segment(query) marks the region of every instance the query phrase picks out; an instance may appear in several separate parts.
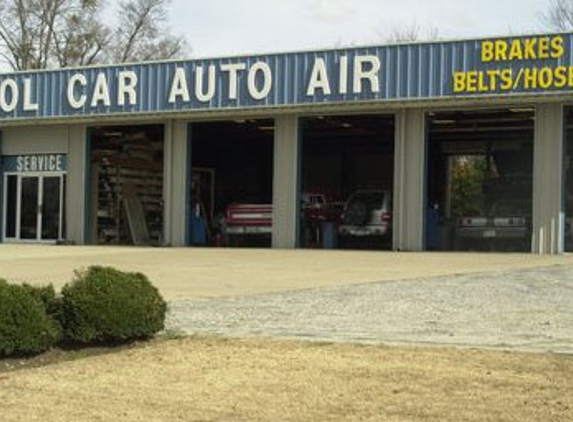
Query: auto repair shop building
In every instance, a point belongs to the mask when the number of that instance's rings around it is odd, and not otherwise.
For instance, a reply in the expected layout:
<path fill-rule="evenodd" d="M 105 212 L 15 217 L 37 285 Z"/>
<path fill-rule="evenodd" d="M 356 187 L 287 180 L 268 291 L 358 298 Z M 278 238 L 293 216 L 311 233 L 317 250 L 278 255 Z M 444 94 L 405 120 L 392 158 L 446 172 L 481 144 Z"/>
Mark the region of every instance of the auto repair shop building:
<path fill-rule="evenodd" d="M 390 248 L 404 251 L 439 250 L 507 250 L 551 254 L 573 249 L 573 131 L 573 37 L 570 33 L 350 48 L 343 49 L 0 74 L 0 238 L 2 242 L 72 242 L 78 244 L 105 244 L 224 245 L 225 213 L 232 204 L 273 204 L 272 234 L 267 245 L 279 248 L 314 247 Z M 389 228 L 384 242 L 367 236 L 369 221 L 344 222 L 352 198 L 362 197 L 362 214 L 382 209 Z M 313 194 L 323 198 L 318 206 L 330 209 L 323 221 L 308 221 L 303 196 Z M 346 223 L 361 226 L 352 239 L 341 239 L 340 227 Z M 246 231 L 242 244 L 264 246 L 266 239 L 253 240 Z"/>

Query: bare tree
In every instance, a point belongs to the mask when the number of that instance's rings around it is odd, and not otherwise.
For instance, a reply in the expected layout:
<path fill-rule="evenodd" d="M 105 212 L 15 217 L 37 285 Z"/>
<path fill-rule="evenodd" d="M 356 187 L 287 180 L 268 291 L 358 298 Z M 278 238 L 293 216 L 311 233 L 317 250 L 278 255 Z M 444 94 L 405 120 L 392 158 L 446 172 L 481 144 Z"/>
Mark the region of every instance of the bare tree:
<path fill-rule="evenodd" d="M 167 9 L 170 0 L 123 0 L 119 5 L 117 13 L 120 17 L 110 24 L 106 22 L 104 15 L 107 4 L 105 0 L 0 0 L 0 56 L 13 70 L 39 69 L 104 63 L 162 59 L 179 57 L 187 51 L 187 44 L 183 38 L 169 34 L 167 26 Z"/>
<path fill-rule="evenodd" d="M 102 23 L 101 12 L 102 1 L 98 0 L 84 0 L 79 2 L 68 2 L 54 25 L 51 26 L 53 39 L 53 59 L 58 67 L 90 65 L 100 62 L 104 51 L 108 48 L 111 40 L 110 29 Z"/>
<path fill-rule="evenodd" d="M 439 35 L 438 29 L 434 27 L 426 28 L 414 22 L 413 24 L 405 26 L 395 26 L 388 29 L 388 30 L 381 33 L 382 38 L 387 42 L 392 43 L 413 42 L 423 40 L 433 40 L 438 39 Z"/>
<path fill-rule="evenodd" d="M 573 29 L 573 0 L 551 0 L 546 11 L 540 14 L 540 20 L 544 26 L 557 31 L 569 31 Z"/>
<path fill-rule="evenodd" d="M 185 43 L 182 38 L 170 35 L 164 35 L 167 21 L 167 0 L 125 0 L 120 3 L 119 10 L 120 19 L 116 28 L 113 33 L 113 40 L 110 51 L 110 58 L 115 62 L 129 62 L 139 60 L 152 60 L 160 58 L 176 58 L 184 49 Z"/>

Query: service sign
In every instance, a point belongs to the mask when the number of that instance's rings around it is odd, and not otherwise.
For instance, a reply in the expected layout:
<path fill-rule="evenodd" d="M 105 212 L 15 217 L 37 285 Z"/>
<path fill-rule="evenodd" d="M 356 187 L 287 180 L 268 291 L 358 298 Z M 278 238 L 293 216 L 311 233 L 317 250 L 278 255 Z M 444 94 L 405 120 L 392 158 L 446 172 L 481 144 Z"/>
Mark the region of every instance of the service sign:
<path fill-rule="evenodd" d="M 2 167 L 3 172 L 28 173 L 62 172 L 65 172 L 67 168 L 67 157 L 63 154 L 36 154 L 32 155 L 6 156 L 2 157 Z"/>
<path fill-rule="evenodd" d="M 395 45 L 323 51 L 127 65 L 0 75 L 0 120 L 77 117 L 124 114 L 166 113 L 263 107 L 293 107 L 306 105 L 429 100 L 436 99 L 499 96 L 521 96 L 531 94 L 573 93 L 573 33 L 510 38 Z"/>

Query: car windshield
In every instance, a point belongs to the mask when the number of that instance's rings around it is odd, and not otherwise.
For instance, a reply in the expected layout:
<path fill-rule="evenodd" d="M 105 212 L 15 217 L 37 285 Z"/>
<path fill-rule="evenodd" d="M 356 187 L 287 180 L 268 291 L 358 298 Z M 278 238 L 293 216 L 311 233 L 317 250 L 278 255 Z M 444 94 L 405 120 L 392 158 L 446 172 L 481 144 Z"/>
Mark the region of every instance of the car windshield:
<path fill-rule="evenodd" d="M 376 209 L 381 209 L 384 198 L 384 192 L 379 192 L 373 191 L 375 192 L 361 192 L 354 194 L 349 202 L 349 208 L 354 203 L 361 203 L 365 204 L 366 208 L 369 212 Z"/>
<path fill-rule="evenodd" d="M 520 216 L 518 217 L 529 216 L 531 213 L 531 205 L 524 201 L 505 201 L 494 204 L 491 208 L 491 215 L 494 216 Z"/>

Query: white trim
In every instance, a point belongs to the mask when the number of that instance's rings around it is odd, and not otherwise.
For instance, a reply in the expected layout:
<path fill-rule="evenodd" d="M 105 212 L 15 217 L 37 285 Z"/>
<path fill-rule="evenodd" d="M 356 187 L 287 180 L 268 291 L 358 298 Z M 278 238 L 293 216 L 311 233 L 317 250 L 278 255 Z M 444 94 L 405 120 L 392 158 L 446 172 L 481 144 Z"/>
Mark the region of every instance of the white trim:
<path fill-rule="evenodd" d="M 145 124 L 153 122 L 163 124 L 170 120 L 183 120 L 188 122 L 250 118 L 274 118 L 285 115 L 330 114 L 343 113 L 347 114 L 363 113 L 369 111 L 375 113 L 382 111 L 389 112 L 400 110 L 406 108 L 442 108 L 475 107 L 520 106 L 526 103 L 530 105 L 534 104 L 556 102 L 573 102 L 573 93 L 557 92 L 538 93 L 534 92 L 507 95 L 499 94 L 466 96 L 462 97 L 402 99 L 370 100 L 360 100 L 348 102 L 316 103 L 310 103 L 282 106 L 261 106 L 187 110 L 172 110 L 136 113 L 130 112 L 76 116 L 37 117 L 33 118 L 18 118 L 14 120 L 0 120 L 0 128 L 20 127 L 25 126 L 60 125 L 71 126 L 75 125 L 100 126 L 107 126 L 121 123 L 125 125 Z"/>

